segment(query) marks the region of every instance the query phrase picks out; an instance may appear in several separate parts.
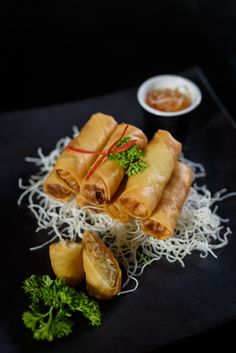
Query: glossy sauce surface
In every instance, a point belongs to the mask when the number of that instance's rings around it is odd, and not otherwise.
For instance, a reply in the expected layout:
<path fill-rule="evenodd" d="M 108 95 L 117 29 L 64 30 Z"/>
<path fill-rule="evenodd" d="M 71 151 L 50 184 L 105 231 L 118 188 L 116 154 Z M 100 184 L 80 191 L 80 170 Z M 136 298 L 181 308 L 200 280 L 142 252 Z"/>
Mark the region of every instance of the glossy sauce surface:
<path fill-rule="evenodd" d="M 190 97 L 186 94 L 181 92 L 177 89 L 172 89 L 166 88 L 168 89 L 154 89 L 148 92 L 146 98 L 146 103 L 153 108 L 161 111 L 170 112 L 174 112 L 179 111 L 185 109 L 190 106 L 192 102 Z"/>

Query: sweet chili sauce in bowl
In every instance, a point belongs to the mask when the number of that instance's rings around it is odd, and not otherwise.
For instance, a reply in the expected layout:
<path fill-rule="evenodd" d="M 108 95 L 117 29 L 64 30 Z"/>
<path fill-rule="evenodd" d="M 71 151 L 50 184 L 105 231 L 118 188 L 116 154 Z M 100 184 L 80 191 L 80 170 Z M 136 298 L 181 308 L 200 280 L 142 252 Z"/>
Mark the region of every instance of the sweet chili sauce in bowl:
<path fill-rule="evenodd" d="M 188 79 L 181 76 L 175 75 L 159 75 L 148 79 L 141 84 L 138 90 L 137 95 L 138 100 L 141 106 L 146 110 L 155 115 L 170 116 L 175 116 L 184 114 L 194 109 L 198 106 L 201 101 L 202 97 L 201 92 L 197 85 L 192 81 Z"/>
<path fill-rule="evenodd" d="M 143 82 L 138 89 L 137 94 L 137 98 L 140 105 L 143 109 L 145 118 L 144 125 L 148 127 L 146 130 L 155 131 L 158 129 L 165 129 L 170 131 L 176 138 L 180 136 L 180 140 L 186 133 L 186 129 L 193 114 L 193 110 L 200 104 L 202 97 L 199 87 L 192 81 L 184 77 L 176 75 L 158 75 L 150 78 Z"/>
<path fill-rule="evenodd" d="M 177 88 L 172 89 L 168 88 L 163 88 L 165 89 L 155 89 L 151 90 L 147 93 L 146 98 L 145 100 L 146 104 L 155 109 L 158 110 L 166 112 L 175 112 L 183 110 L 187 108 L 191 105 L 192 101 L 190 95 L 182 92 Z"/>

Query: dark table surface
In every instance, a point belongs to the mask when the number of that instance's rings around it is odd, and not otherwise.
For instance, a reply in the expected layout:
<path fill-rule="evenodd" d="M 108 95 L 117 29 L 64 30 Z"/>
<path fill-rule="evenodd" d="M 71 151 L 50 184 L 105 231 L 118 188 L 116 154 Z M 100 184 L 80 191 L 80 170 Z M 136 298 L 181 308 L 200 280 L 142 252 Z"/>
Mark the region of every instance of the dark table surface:
<path fill-rule="evenodd" d="M 235 327 L 236 313 L 236 260 L 235 251 L 236 239 L 235 198 L 223 202 L 220 208 L 220 215 L 230 218 L 230 226 L 233 231 L 228 246 L 217 251 L 218 260 L 209 255 L 206 259 L 201 259 L 198 253 L 194 253 L 188 258 L 184 270 L 179 264 L 170 264 L 163 260 L 147 268 L 140 282 L 140 287 L 135 293 L 120 297 L 113 301 L 102 304 L 103 324 L 99 329 L 90 329 L 86 323 L 75 333 L 64 340 L 50 344 L 35 343 L 30 334 L 22 325 L 21 316 L 27 305 L 21 289 L 22 281 L 32 273 L 42 274 L 50 271 L 49 262 L 46 248 L 36 253 L 29 252 L 29 247 L 37 243 L 35 232 L 35 220 L 25 204 L 17 208 L 17 199 L 20 193 L 17 183 L 20 176 L 25 181 L 34 170 L 32 166 L 24 162 L 24 157 L 36 155 L 36 150 L 40 145 L 45 153 L 49 152 L 60 137 L 70 135 L 73 124 L 81 127 L 92 113 L 99 111 L 113 115 L 117 120 L 135 124 L 150 134 L 150 129 L 137 102 L 136 95 L 137 87 L 108 95 L 73 103 L 24 111 L 5 113 L 0 115 L 1 149 L 2 153 L 1 186 L 2 241 L 0 340 L 0 352 L 98 352 L 108 350 L 115 352 L 143 353 L 180 348 L 202 347 L 204 341 L 212 347 L 229 342 L 235 344 L 229 330 Z M 230 191 L 235 191 L 236 170 L 235 163 L 236 136 L 235 123 L 218 100 L 201 70 L 193 67 L 182 74 L 194 80 L 202 90 L 203 102 L 193 115 L 184 144 L 185 157 L 204 164 L 207 174 L 205 182 L 213 193 L 225 187 Z"/>

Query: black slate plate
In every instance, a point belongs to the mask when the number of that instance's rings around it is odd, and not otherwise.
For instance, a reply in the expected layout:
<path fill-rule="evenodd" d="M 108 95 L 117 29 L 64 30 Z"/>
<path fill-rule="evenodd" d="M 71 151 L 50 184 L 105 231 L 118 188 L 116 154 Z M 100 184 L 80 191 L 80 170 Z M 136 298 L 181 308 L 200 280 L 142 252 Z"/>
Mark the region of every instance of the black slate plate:
<path fill-rule="evenodd" d="M 24 162 L 24 157 L 36 155 L 37 148 L 41 146 L 46 154 L 52 149 L 59 138 L 71 134 L 72 125 L 82 126 L 92 113 L 100 111 L 113 115 L 117 120 L 133 123 L 141 128 L 145 127 L 143 113 L 136 100 L 136 88 L 109 95 L 69 104 L 4 114 L 0 115 L 1 149 L 1 222 L 2 226 L 1 259 L 1 291 L 0 344 L 1 352 L 99 352 L 104 351 L 138 353 L 153 351 L 175 341 L 198 334 L 236 318 L 236 266 L 235 245 L 236 224 L 235 213 L 236 198 L 226 200 L 221 204 L 220 213 L 223 217 L 231 217 L 230 226 L 233 232 L 228 246 L 217 251 L 218 260 L 209 255 L 206 259 L 201 259 L 198 253 L 194 253 L 186 259 L 186 266 L 184 270 L 178 263 L 170 264 L 163 260 L 147 268 L 140 281 L 140 287 L 135 293 L 120 297 L 108 303 L 102 303 L 103 323 L 100 328 L 92 329 L 83 319 L 79 328 L 69 337 L 51 344 L 36 342 L 31 338 L 31 333 L 23 327 L 21 316 L 26 307 L 26 300 L 21 288 L 22 281 L 32 273 L 40 274 L 51 273 L 46 249 L 32 253 L 28 249 L 41 241 L 40 236 L 35 234 L 35 220 L 24 204 L 18 208 L 16 203 L 19 193 L 17 184 L 19 176 L 27 180 L 30 174 L 35 171 L 32 165 Z M 235 163 L 236 133 L 233 121 L 216 98 L 201 70 L 197 67 L 182 73 L 187 77 L 194 80 L 201 88 L 203 95 L 202 104 L 194 114 L 184 145 L 185 155 L 192 160 L 203 163 L 206 168 L 207 176 L 205 180 L 212 193 L 225 187 L 230 191 L 235 191 L 236 170 Z"/>

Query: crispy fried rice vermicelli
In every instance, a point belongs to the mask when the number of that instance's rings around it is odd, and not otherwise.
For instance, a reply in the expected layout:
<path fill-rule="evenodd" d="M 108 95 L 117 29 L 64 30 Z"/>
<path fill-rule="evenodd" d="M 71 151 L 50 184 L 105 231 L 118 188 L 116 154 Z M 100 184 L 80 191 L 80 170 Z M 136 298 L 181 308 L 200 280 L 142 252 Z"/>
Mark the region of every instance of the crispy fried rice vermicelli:
<path fill-rule="evenodd" d="M 123 284 L 121 294 L 136 290 L 139 284 L 138 277 L 143 273 L 144 269 L 154 261 L 164 258 L 170 262 L 179 262 L 183 267 L 185 257 L 195 251 L 199 251 L 202 258 L 210 254 L 217 258 L 215 251 L 229 243 L 227 238 L 231 231 L 227 224 L 230 219 L 222 219 L 217 213 L 218 207 L 216 203 L 232 196 L 236 196 L 236 192 L 229 193 L 224 189 L 212 195 L 206 185 L 201 186 L 197 185 L 196 180 L 206 175 L 203 165 L 191 161 L 181 156 L 181 161 L 190 166 L 193 171 L 193 184 L 176 228 L 174 236 L 165 240 L 159 240 L 144 233 L 141 228 L 139 220 L 134 219 L 127 224 L 117 223 L 104 213 L 90 212 L 91 208 L 100 209 L 89 206 L 78 208 L 74 199 L 68 202 L 61 202 L 53 199 L 43 192 L 42 188 L 44 179 L 52 169 L 59 154 L 70 141 L 69 136 L 59 140 L 55 148 L 49 155 L 45 156 L 39 147 L 37 158 L 26 157 L 26 161 L 34 164 L 39 169 L 37 175 L 31 175 L 26 186 L 20 178 L 19 185 L 22 192 L 18 200 L 19 206 L 23 199 L 27 197 L 28 207 L 35 217 L 38 225 L 36 231 L 47 230 L 49 235 L 49 240 L 38 246 L 31 248 L 31 250 L 36 250 L 58 239 L 65 239 L 78 240 L 83 237 L 83 231 L 88 230 L 97 232 L 111 249 L 114 255 L 122 265 L 126 273 L 126 278 Z M 79 133 L 78 129 L 73 127 L 74 136 Z M 131 279 L 135 284 L 130 284 Z"/>

